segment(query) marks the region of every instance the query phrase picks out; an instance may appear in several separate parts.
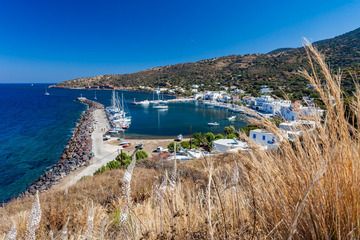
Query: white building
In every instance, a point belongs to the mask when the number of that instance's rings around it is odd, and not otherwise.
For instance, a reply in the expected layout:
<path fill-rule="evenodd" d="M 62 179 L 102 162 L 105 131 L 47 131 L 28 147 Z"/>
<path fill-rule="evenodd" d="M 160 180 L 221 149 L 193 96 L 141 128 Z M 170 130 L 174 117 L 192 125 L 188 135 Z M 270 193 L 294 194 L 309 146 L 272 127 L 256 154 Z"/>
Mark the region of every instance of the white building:
<path fill-rule="evenodd" d="M 246 142 L 241 141 L 234 139 L 218 139 L 213 142 L 213 148 L 215 152 L 226 153 L 224 152 L 229 152 L 244 151 L 248 149 L 248 146 Z"/>
<path fill-rule="evenodd" d="M 288 138 L 291 141 L 295 140 L 298 137 L 303 135 L 304 131 L 312 131 L 316 128 L 316 124 L 315 121 L 307 120 L 298 120 L 300 121 L 296 121 L 286 122 L 280 123 L 279 128 L 284 134 L 284 136 Z"/>
<path fill-rule="evenodd" d="M 268 150 L 275 149 L 278 147 L 279 142 L 276 136 L 272 133 L 266 130 L 262 129 L 257 129 L 253 130 L 250 130 L 249 137 L 252 141 L 261 146 L 264 150 Z"/>
<path fill-rule="evenodd" d="M 264 85 L 262 86 L 261 86 L 260 90 L 260 94 L 269 94 L 273 92 L 273 90 L 269 87 L 265 85 Z"/>
<path fill-rule="evenodd" d="M 323 116 L 324 112 L 324 110 L 314 106 L 302 106 L 301 104 L 295 105 L 297 104 L 293 104 L 290 106 L 282 106 L 280 110 L 280 113 L 283 118 L 288 121 L 294 121 L 299 120 L 305 118 L 319 118 Z"/>
<path fill-rule="evenodd" d="M 209 91 L 205 93 L 204 96 L 204 100 L 208 100 L 215 101 L 221 98 L 222 97 L 222 93 L 221 92 L 217 92 Z"/>

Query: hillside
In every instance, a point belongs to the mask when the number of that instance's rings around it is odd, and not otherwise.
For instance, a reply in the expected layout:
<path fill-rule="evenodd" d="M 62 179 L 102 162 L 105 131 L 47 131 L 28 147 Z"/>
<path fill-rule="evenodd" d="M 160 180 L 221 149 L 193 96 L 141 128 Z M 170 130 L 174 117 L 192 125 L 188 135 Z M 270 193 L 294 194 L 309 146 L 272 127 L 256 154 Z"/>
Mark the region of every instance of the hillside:
<path fill-rule="evenodd" d="M 266 54 L 235 55 L 203 60 L 192 63 L 185 63 L 154 68 L 134 73 L 128 74 L 103 75 L 85 78 L 80 78 L 59 83 L 57 87 L 105 87 L 136 88 L 141 85 L 153 87 L 160 86 L 180 86 L 188 89 L 193 84 L 204 84 L 204 88 L 209 89 L 217 89 L 219 84 L 226 85 L 235 85 L 251 93 L 256 94 L 260 86 L 265 84 L 279 90 L 274 93 L 279 95 L 283 92 L 292 94 L 290 97 L 295 99 L 313 92 L 306 88 L 306 82 L 300 77 L 296 73 L 299 69 L 307 66 L 306 54 L 303 48 L 284 48 L 275 50 Z M 344 79 L 343 83 L 345 90 L 349 91 L 353 90 L 352 79 L 348 74 L 348 70 L 356 73 L 360 72 L 360 28 L 355 30 L 331 39 L 319 41 L 313 44 L 327 57 L 327 61 L 332 69 L 336 69 L 341 68 L 344 72 Z"/>
<path fill-rule="evenodd" d="M 140 160 L 129 165 L 126 169 L 107 171 L 81 179 L 77 184 L 64 191 L 51 189 L 38 195 L 25 197 L 13 200 L 0 208 L 0 239 L 178 239 L 342 239 L 360 239 L 360 139 L 358 117 L 360 110 L 360 91 L 356 92 L 356 96 L 347 103 L 342 96 L 337 77 L 329 73 L 329 69 L 317 52 L 309 45 L 310 58 L 314 63 L 314 69 L 325 82 L 319 83 L 312 72 L 302 71 L 302 76 L 315 86 L 325 105 L 326 115 L 323 122 L 318 122 L 315 129 L 304 128 L 302 136 L 291 141 L 285 137 L 276 151 L 263 151 L 250 141 L 251 151 L 242 151 L 223 155 L 209 156 L 194 161 L 152 160 Z M 259 123 L 280 137 L 280 131 L 272 121 L 263 118 Z M 350 111 L 345 115 L 346 105 L 351 106 Z"/>

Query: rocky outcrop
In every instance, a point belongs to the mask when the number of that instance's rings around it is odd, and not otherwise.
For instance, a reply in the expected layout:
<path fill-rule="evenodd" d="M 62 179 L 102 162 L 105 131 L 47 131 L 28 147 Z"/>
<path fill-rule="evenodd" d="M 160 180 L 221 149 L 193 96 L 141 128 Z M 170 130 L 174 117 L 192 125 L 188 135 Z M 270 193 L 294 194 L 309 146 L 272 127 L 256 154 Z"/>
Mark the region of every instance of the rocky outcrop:
<path fill-rule="evenodd" d="M 33 194 L 37 191 L 43 191 L 48 189 L 55 184 L 61 179 L 72 171 L 80 167 L 88 165 L 90 160 L 92 157 L 92 140 L 91 136 L 93 131 L 93 122 L 94 124 L 93 112 L 94 110 L 104 108 L 102 104 L 83 98 L 77 99 L 88 106 L 88 109 L 81 115 L 80 119 L 77 124 L 72 136 L 68 143 L 65 147 L 64 151 L 61 156 L 59 161 L 54 165 L 50 167 L 47 171 L 26 190 L 25 194 Z"/>

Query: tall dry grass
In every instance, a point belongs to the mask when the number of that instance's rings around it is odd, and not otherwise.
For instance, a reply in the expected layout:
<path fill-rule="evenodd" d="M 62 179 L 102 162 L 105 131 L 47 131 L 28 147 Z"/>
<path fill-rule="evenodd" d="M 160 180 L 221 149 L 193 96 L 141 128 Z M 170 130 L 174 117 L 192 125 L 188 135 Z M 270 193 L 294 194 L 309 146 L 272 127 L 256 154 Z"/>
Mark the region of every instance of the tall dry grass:
<path fill-rule="evenodd" d="M 135 168 L 131 184 L 125 182 L 126 194 L 121 191 L 124 187 L 118 170 L 113 172 L 87 179 L 75 186 L 78 192 L 70 189 L 70 196 L 60 198 L 62 203 L 46 202 L 57 200 L 43 193 L 43 219 L 51 219 L 56 225 L 42 220 L 36 233 L 39 239 L 49 239 L 50 231 L 56 239 L 224 239 L 360 239 L 360 165 L 360 131 L 360 88 L 357 87 L 353 100 L 350 104 L 350 113 L 346 113 L 341 88 L 341 74 L 333 74 L 329 69 L 323 57 L 313 46 L 307 44 L 306 48 L 311 71 L 303 70 L 298 72 L 316 87 L 326 107 L 326 114 L 323 119 L 318 119 L 317 129 L 310 131 L 304 130 L 303 136 L 293 142 L 284 139 L 277 151 L 265 152 L 255 148 L 249 152 L 210 158 L 180 164 L 150 164 Z M 15 223 L 15 228 L 9 222 L 4 228 L 0 223 L 0 228 L 12 235 L 24 236 L 26 229 L 24 222 L 27 211 L 15 213 L 10 204 L 5 209 Z M 261 119 L 263 126 L 281 136 L 277 128 L 269 121 Z M 121 222 L 122 209 L 126 209 L 127 221 Z M 73 204 L 63 213 L 66 204 Z M 16 209 L 22 209 L 22 205 L 16 204 Z M 130 191 L 132 205 L 128 203 Z M 105 186 L 109 186 L 103 191 L 98 191 Z M 51 193 L 57 196 L 64 193 Z M 106 174 L 112 175 L 106 179 Z"/>

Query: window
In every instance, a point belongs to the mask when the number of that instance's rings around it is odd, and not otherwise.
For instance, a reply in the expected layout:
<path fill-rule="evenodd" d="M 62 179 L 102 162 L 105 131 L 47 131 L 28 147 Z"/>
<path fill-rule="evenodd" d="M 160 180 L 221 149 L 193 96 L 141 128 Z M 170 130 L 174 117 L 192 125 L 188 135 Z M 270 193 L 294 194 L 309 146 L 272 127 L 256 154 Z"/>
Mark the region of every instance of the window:
<path fill-rule="evenodd" d="M 256 139 L 256 134 L 253 134 L 253 139 Z"/>
<path fill-rule="evenodd" d="M 262 137 L 263 142 L 264 141 L 265 141 L 266 138 L 264 134 Z"/>

